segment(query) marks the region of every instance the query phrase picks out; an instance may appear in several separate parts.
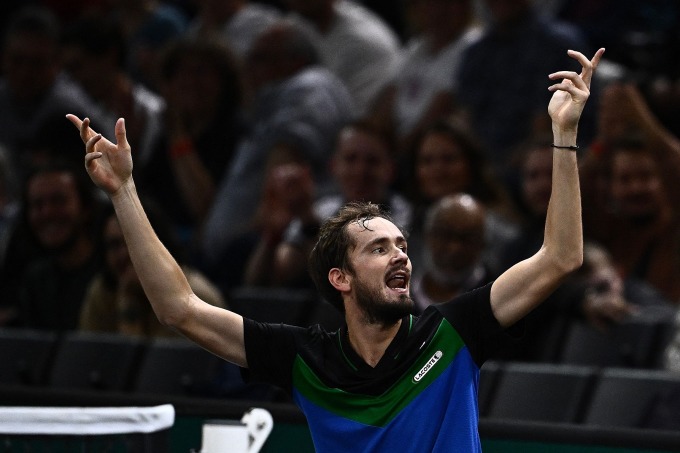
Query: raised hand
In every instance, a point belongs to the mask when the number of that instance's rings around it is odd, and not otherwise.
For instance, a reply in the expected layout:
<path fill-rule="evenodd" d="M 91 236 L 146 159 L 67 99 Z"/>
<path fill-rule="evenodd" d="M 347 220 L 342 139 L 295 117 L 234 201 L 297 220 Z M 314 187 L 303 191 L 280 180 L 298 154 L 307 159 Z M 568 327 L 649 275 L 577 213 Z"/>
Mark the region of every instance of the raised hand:
<path fill-rule="evenodd" d="M 95 184 L 111 195 L 115 194 L 131 177 L 133 165 L 130 146 L 127 140 L 124 120 L 120 117 L 115 126 L 116 144 L 104 138 L 90 127 L 90 122 L 88 118 L 81 120 L 74 115 L 70 114 L 66 117 L 79 129 L 81 138 L 85 146 L 85 166 L 89 175 Z"/>
<path fill-rule="evenodd" d="M 553 122 L 553 126 L 563 131 L 576 131 L 580 117 L 586 102 L 590 94 L 590 87 L 593 74 L 604 52 L 604 48 L 600 48 L 590 60 L 579 52 L 571 50 L 567 51 L 569 56 L 580 62 L 582 69 L 580 74 L 570 71 L 561 71 L 550 74 L 549 78 L 553 80 L 562 79 L 560 83 L 552 84 L 548 89 L 554 93 L 547 108 Z"/>

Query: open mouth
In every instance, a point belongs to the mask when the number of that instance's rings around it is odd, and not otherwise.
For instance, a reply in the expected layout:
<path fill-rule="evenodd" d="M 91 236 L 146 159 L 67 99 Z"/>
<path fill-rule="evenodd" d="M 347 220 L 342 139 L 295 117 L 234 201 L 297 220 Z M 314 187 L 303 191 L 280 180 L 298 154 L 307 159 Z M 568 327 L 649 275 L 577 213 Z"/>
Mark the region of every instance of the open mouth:
<path fill-rule="evenodd" d="M 387 286 L 391 289 L 396 290 L 401 292 L 406 291 L 410 277 L 409 272 L 404 270 L 399 270 L 388 275 L 386 282 Z"/>

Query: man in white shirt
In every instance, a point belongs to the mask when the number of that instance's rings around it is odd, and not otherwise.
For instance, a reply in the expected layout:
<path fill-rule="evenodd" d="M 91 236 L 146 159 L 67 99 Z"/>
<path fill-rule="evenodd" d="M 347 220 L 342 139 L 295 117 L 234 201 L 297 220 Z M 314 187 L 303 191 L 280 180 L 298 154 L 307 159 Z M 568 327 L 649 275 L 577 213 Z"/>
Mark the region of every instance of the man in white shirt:
<path fill-rule="evenodd" d="M 401 60 L 401 49 L 398 37 L 381 18 L 366 8 L 349 0 L 285 0 L 285 4 L 293 13 L 292 18 L 304 27 L 317 47 L 322 63 L 343 81 L 350 92 L 357 107 L 357 114 L 362 115 L 388 81 L 395 75 Z"/>

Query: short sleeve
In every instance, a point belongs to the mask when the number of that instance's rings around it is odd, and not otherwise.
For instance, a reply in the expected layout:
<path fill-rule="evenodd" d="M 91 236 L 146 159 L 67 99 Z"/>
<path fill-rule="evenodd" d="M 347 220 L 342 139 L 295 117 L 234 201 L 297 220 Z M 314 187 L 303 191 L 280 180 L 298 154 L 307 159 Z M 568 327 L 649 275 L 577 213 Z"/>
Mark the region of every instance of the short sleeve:
<path fill-rule="evenodd" d="M 476 363 L 480 366 L 509 341 L 515 341 L 517 337 L 522 335 L 524 326 L 522 321 L 507 329 L 503 328 L 493 314 L 490 303 L 490 292 L 493 281 L 481 287 L 466 293 L 447 303 L 435 306 L 460 335 Z"/>
<path fill-rule="evenodd" d="M 263 323 L 244 318 L 244 336 L 246 356 L 248 368 L 243 370 L 242 374 L 246 382 L 259 382 L 272 384 L 290 392 L 292 387 L 292 367 L 297 354 L 297 343 L 296 338 L 304 334 L 304 329 L 297 327 L 280 324 Z"/>

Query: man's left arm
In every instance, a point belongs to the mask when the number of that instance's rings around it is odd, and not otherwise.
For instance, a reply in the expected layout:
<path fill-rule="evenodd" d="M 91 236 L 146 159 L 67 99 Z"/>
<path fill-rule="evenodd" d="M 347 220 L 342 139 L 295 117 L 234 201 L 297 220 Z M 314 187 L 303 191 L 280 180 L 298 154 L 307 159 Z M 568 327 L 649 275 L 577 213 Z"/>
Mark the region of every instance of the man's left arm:
<path fill-rule="evenodd" d="M 562 81 L 549 87 L 553 94 L 548 109 L 552 122 L 554 145 L 552 191 L 546 221 L 543 245 L 537 253 L 507 270 L 493 284 L 491 291 L 491 305 L 494 316 L 502 326 L 510 326 L 522 318 L 549 296 L 564 280 L 569 274 L 581 266 L 583 259 L 583 239 L 577 155 L 575 151 L 568 148 L 576 145 L 578 122 L 590 92 L 590 85 L 593 73 L 604 51 L 600 48 L 591 61 L 582 54 L 571 50 L 567 53 L 582 64 L 582 72 L 561 71 L 549 75 L 550 79 Z"/>

